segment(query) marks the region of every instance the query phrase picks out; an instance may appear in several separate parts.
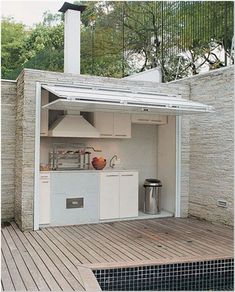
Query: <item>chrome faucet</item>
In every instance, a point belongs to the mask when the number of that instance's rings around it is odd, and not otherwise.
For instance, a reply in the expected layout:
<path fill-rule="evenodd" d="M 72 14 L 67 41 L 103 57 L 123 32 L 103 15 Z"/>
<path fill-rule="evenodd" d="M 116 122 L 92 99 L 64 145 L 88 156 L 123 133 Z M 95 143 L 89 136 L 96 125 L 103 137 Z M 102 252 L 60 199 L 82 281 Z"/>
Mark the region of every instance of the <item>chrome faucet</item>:
<path fill-rule="evenodd" d="M 110 163 L 109 163 L 111 168 L 114 168 L 115 164 L 116 163 L 112 160 L 116 159 L 117 160 L 118 159 L 117 155 L 115 155 L 110 159 Z"/>

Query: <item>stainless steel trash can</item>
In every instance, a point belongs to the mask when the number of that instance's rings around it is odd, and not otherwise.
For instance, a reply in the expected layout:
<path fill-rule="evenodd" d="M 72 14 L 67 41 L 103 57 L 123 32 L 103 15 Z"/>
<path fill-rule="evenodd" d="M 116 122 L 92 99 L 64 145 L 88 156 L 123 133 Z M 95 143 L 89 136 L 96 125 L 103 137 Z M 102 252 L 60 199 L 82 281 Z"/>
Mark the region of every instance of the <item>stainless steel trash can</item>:
<path fill-rule="evenodd" d="M 156 179 L 146 179 L 143 186 L 144 186 L 145 190 L 144 205 L 144 212 L 148 214 L 158 214 L 160 211 L 160 204 L 161 190 L 162 184 L 160 180 Z"/>

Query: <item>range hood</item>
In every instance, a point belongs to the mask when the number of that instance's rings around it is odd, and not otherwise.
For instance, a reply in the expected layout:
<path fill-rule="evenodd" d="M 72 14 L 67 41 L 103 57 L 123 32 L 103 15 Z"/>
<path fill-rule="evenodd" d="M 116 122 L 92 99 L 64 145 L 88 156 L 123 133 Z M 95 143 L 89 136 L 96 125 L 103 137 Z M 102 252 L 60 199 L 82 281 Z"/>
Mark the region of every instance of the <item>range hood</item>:
<path fill-rule="evenodd" d="M 80 137 L 95 138 L 100 137 L 100 135 L 99 131 L 90 124 L 84 117 L 79 114 L 75 114 L 68 112 L 68 113 L 58 118 L 53 124 L 49 130 L 49 136 L 58 137 Z"/>

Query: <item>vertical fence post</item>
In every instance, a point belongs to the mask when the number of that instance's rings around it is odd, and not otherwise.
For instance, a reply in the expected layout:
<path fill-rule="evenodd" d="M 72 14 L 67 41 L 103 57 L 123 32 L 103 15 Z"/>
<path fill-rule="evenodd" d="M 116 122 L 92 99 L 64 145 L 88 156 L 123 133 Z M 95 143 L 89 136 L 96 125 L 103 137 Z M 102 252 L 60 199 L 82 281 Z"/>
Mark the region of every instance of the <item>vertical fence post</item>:
<path fill-rule="evenodd" d="M 224 51 L 225 57 L 224 55 L 225 61 L 225 66 L 227 66 L 227 3 L 225 0 L 224 5 L 224 49 L 225 53 Z"/>
<path fill-rule="evenodd" d="M 164 9 L 163 5 L 164 5 L 162 0 L 161 5 L 161 64 L 162 78 L 162 82 L 166 81 L 165 80 L 164 64 L 163 46 L 164 41 L 163 39 L 164 35 L 163 28 L 164 23 L 163 16 Z"/>

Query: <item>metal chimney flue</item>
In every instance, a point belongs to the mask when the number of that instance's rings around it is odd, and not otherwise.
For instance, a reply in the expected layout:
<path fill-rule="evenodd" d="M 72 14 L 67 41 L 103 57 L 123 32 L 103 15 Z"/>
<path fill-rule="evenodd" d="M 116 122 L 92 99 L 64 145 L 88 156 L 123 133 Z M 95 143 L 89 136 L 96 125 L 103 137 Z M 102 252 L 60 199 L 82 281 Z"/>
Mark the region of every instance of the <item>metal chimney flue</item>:
<path fill-rule="evenodd" d="M 87 7 L 82 5 L 77 5 L 65 2 L 58 12 L 64 12 L 64 22 L 65 20 L 64 27 L 64 72 L 69 73 L 80 74 L 80 24 L 81 18 L 80 20 L 80 15 Z"/>

